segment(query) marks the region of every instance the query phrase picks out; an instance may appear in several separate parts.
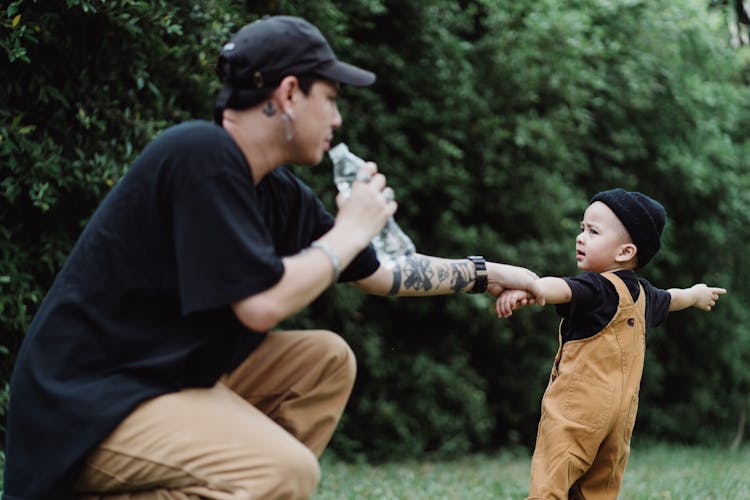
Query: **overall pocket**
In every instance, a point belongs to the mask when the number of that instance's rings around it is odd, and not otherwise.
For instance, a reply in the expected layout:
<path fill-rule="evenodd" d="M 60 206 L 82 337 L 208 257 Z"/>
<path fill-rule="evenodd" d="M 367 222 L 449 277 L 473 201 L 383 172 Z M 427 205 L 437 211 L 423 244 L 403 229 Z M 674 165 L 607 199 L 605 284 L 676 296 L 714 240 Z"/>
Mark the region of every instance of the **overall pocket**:
<path fill-rule="evenodd" d="M 567 385 L 562 413 L 569 420 L 593 429 L 599 429 L 605 426 L 610 418 L 615 392 L 613 388 L 601 381 L 575 374 L 570 379 Z"/>

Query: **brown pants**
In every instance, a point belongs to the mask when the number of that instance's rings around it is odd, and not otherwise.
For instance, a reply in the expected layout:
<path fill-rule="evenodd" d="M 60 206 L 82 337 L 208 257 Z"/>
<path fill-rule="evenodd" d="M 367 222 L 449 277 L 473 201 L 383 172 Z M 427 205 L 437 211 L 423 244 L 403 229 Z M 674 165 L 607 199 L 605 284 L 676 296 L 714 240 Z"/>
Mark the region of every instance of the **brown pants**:
<path fill-rule="evenodd" d="M 604 273 L 618 291 L 619 301 L 617 312 L 609 324 L 593 337 L 561 343 L 553 366 L 549 384 L 542 401 L 542 416 L 539 424 L 535 451 L 532 459 L 530 492 L 528 499 L 556 499 L 614 500 L 618 496 L 630 450 L 630 441 L 636 417 L 645 350 L 645 294 L 642 288 L 635 304 L 626 286 L 614 273 Z"/>
<path fill-rule="evenodd" d="M 264 341 L 236 370 L 208 389 L 189 389 L 155 398 L 140 405 L 89 456 L 75 486 L 76 498 L 135 499 L 307 499 L 317 486 L 320 474 L 317 460 L 333 433 L 353 386 L 356 371 L 354 355 L 339 335 L 324 331 L 271 332 Z"/>

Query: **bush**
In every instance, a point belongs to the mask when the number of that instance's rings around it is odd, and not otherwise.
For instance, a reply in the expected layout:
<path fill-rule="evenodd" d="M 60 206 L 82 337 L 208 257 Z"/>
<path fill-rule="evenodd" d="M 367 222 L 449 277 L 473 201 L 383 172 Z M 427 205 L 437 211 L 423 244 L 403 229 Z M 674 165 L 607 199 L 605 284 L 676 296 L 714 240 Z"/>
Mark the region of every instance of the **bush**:
<path fill-rule="evenodd" d="M 232 20 L 239 19 L 229 2 L 212 1 L 199 4 L 188 1 L 75 1 L 39 3 L 33 0 L 16 0 L 4 9 L 0 42 L 4 62 L 0 66 L 0 272 L 0 388 L 9 380 L 14 356 L 38 306 L 88 217 L 108 190 L 117 182 L 141 148 L 159 131 L 174 122 L 194 116 L 211 117 L 212 95 L 217 87 L 212 70 L 217 48 L 235 27 Z M 0 416 L 4 415 L 7 397 L 0 399 Z"/>

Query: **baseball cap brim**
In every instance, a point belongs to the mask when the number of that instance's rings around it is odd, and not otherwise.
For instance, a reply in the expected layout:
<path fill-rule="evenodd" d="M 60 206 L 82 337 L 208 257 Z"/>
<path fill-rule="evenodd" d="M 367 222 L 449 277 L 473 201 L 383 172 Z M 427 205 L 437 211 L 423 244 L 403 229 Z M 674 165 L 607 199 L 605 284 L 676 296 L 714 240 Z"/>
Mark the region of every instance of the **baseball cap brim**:
<path fill-rule="evenodd" d="M 341 83 L 361 87 L 365 87 L 370 85 L 376 81 L 376 74 L 353 65 L 335 60 L 321 68 L 316 68 L 314 72 L 320 76 Z"/>

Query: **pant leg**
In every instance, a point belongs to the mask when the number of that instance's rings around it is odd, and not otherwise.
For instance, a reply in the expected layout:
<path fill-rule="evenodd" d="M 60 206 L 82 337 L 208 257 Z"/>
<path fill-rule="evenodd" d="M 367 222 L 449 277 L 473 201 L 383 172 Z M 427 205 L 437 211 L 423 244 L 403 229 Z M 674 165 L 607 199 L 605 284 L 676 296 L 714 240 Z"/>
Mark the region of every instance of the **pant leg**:
<path fill-rule="evenodd" d="M 141 405 L 89 457 L 76 485 L 76 491 L 91 498 L 165 498 L 262 499 L 309 498 L 320 478 L 316 455 L 321 454 L 336 426 L 352 388 L 355 374 L 354 356 L 341 338 L 331 332 L 302 331 L 297 332 L 272 332 L 241 366 L 210 389 L 190 389 L 156 398 Z"/>
<path fill-rule="evenodd" d="M 312 450 L 319 457 L 332 436 L 352 390 L 356 374 L 356 364 L 354 355 L 344 340 L 335 333 L 321 330 L 272 332 L 255 352 L 223 381 L 230 388 L 271 418 Z"/>
<path fill-rule="evenodd" d="M 542 401 L 542 416 L 539 425 L 536 445 L 531 466 L 530 489 L 528 499 L 544 499 L 567 500 L 572 486 L 589 470 L 596 457 L 600 443 L 605 439 L 610 427 L 612 402 L 614 395 L 612 388 L 581 376 L 569 373 L 552 381 L 546 391 Z"/>
<path fill-rule="evenodd" d="M 316 458 L 306 447 L 265 415 L 222 384 L 209 389 L 189 389 L 155 398 L 141 405 L 123 421 L 109 437 L 89 456 L 74 488 L 76 493 L 94 498 L 120 499 L 192 499 L 203 498 L 224 500 L 309 498 L 316 486 L 320 475 Z"/>
<path fill-rule="evenodd" d="M 595 459 L 587 473 L 579 479 L 574 488 L 579 498 L 584 498 L 588 500 L 615 500 L 620 492 L 626 466 L 630 453 L 630 442 L 637 412 L 638 400 L 637 393 L 623 404 L 617 421 L 610 432 L 603 441 Z"/>
<path fill-rule="evenodd" d="M 569 491 L 571 487 L 588 469 L 588 454 L 581 450 L 578 440 L 579 433 L 588 434 L 589 430 L 580 428 L 563 418 L 556 412 L 543 411 L 542 417 L 539 423 L 536 443 L 531 463 L 529 495 L 526 500 L 568 500 Z M 584 437 L 584 441 L 589 442 L 588 438 Z"/>

